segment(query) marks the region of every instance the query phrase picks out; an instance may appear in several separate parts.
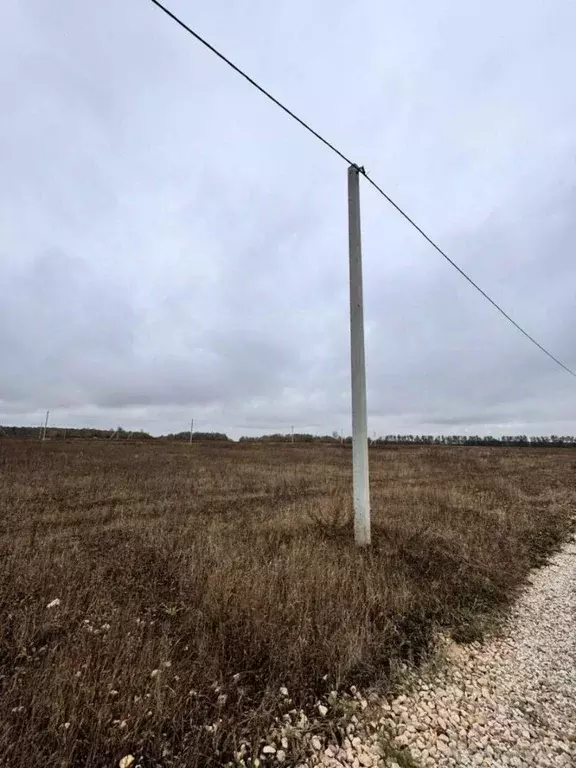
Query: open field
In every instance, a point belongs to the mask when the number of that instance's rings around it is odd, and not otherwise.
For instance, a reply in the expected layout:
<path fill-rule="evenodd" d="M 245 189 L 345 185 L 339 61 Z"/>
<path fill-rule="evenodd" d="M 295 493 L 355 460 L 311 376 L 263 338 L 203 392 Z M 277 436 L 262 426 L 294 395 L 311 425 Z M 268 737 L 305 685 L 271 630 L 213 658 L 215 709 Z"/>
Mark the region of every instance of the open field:
<path fill-rule="evenodd" d="M 12 768 L 67 766 L 113 766 L 128 752 L 136 756 L 141 766 L 191 766 L 226 761 L 246 735 L 255 746 L 273 718 L 293 707 L 312 707 L 318 698 L 341 685 L 384 683 L 399 659 L 418 660 L 437 626 L 449 628 L 457 639 L 475 638 L 481 627 L 478 617 L 509 599 L 530 569 L 567 536 L 576 497 L 576 455 L 571 449 L 491 448 L 382 448 L 371 452 L 374 547 L 364 553 L 352 547 L 350 450 L 339 446 L 70 442 L 0 441 L 0 447 L 0 765 Z M 283 685 L 290 691 L 291 703 L 279 693 Z"/>

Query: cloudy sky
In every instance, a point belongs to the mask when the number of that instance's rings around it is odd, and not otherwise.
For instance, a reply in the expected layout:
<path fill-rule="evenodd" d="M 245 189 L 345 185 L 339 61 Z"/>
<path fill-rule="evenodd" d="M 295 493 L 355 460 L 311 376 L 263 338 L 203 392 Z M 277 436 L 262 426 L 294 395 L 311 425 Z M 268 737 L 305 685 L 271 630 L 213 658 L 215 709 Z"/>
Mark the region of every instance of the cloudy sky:
<path fill-rule="evenodd" d="M 199 429 L 227 431 L 231 435 L 291 429 L 325 433 L 350 427 L 346 166 L 146 0 L 3 0 L 0 14 L 0 424 L 37 424 L 49 407 L 52 423 L 166 431 L 185 429 L 193 415 Z M 573 0 L 510 0 L 506 2 L 339 0 L 212 0 L 208 3 L 166 0 L 179 15 L 368 171 L 516 320 L 569 366 L 576 367 L 576 92 L 574 88 L 576 8 Z M 522 337 L 364 182 L 362 200 L 369 421 L 371 433 L 576 433 L 576 382 Z"/>

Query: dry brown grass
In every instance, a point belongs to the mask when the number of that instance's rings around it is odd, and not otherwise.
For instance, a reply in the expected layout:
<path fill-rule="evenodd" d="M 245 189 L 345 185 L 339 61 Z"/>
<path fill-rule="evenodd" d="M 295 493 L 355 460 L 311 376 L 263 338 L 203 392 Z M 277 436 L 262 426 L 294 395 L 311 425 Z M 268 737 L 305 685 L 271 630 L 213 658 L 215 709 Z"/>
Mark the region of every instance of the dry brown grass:
<path fill-rule="evenodd" d="M 442 624 L 461 638 L 474 635 L 478 614 L 507 600 L 532 566 L 568 535 L 575 496 L 574 455 L 569 449 L 407 448 L 372 451 L 373 547 L 368 553 L 356 550 L 351 543 L 350 450 L 337 446 L 205 445 L 17 442 L 0 440 L 0 764 L 12 768 L 117 765 L 121 756 L 131 751 L 143 766 L 192 766 L 224 761 L 247 733 L 254 743 L 283 705 L 278 687 L 287 685 L 294 705 L 307 707 L 327 688 L 382 679 L 396 658 L 417 658 L 429 641 L 434 627 Z M 46 608 L 55 597 L 62 601 L 57 608 Z"/>

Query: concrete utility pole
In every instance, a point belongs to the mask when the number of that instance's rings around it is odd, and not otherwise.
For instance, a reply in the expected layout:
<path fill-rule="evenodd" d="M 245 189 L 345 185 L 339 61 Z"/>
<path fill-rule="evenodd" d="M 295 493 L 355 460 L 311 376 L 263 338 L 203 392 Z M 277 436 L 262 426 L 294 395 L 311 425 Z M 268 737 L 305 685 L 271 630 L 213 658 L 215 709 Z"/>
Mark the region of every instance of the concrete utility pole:
<path fill-rule="evenodd" d="M 45 422 L 43 428 L 41 440 L 42 439 L 43 442 L 46 438 L 47 427 L 49 418 L 49 414 L 50 412 L 49 409 L 46 413 Z"/>
<path fill-rule="evenodd" d="M 291 426 L 291 441 L 293 444 L 294 440 L 294 426 Z"/>
<path fill-rule="evenodd" d="M 194 421 L 195 420 L 191 419 L 190 428 L 190 439 L 189 441 L 191 445 L 193 441 L 193 427 Z"/>
<path fill-rule="evenodd" d="M 363 300 L 359 175 L 360 169 L 352 164 L 348 169 L 349 255 L 350 283 L 351 370 L 352 398 L 353 460 L 354 535 L 356 544 L 360 546 L 368 546 L 371 542 L 369 478 L 367 416 Z"/>

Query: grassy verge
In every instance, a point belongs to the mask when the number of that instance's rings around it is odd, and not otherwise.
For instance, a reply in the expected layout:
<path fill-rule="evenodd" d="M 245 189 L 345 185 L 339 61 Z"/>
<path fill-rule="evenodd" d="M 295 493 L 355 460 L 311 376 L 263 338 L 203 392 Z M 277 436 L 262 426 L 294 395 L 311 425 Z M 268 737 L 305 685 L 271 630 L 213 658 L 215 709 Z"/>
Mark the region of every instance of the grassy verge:
<path fill-rule="evenodd" d="M 351 546 L 350 451 L 342 447 L 64 443 L 4 441 L 0 448 L 0 765 L 16 768 L 27 766 L 111 766 L 131 752 L 142 766 L 196 766 L 229 761 L 244 739 L 253 745 L 285 708 L 310 708 L 329 691 L 352 684 L 365 685 L 384 678 L 397 659 L 419 660 L 438 624 L 450 629 L 459 640 L 477 636 L 476 616 L 507 601 L 532 567 L 568 535 L 576 491 L 571 450 L 460 448 L 378 449 L 372 455 L 373 548 L 364 553 Z"/>

